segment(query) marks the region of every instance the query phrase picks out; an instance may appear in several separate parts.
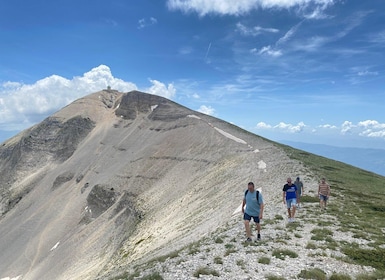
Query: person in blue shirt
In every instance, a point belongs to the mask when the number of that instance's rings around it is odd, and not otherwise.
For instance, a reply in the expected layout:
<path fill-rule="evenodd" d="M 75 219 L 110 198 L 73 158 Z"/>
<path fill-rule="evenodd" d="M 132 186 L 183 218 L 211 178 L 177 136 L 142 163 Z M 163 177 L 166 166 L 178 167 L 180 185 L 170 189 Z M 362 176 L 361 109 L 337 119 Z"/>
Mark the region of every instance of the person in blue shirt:
<path fill-rule="evenodd" d="M 291 178 L 287 178 L 287 183 L 284 185 L 283 190 L 283 203 L 286 204 L 288 212 L 288 220 L 289 222 L 293 222 L 295 221 L 296 203 L 297 205 L 298 190 L 297 186 L 293 184 Z"/>
<path fill-rule="evenodd" d="M 252 217 L 256 225 L 257 237 L 258 241 L 262 238 L 260 233 L 261 229 L 260 221 L 262 220 L 264 207 L 263 198 L 260 192 L 256 190 L 253 182 L 248 182 L 248 188 L 245 193 L 242 205 L 242 210 L 246 233 L 247 239 L 247 243 L 252 241 L 251 235 L 250 222 Z"/>

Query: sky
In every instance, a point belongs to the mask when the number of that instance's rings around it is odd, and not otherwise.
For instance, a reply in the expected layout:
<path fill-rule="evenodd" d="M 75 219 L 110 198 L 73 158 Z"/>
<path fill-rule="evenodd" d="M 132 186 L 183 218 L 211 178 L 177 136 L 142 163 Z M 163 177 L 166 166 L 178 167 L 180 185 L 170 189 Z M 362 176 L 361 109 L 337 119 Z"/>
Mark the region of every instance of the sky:
<path fill-rule="evenodd" d="M 60 0 L 54 1 L 0 0 L 0 143 L 37 123 L 77 99 L 108 87 L 124 92 L 138 90 L 165 97 L 191 109 L 216 117 L 274 141 L 295 141 L 344 147 L 385 148 L 385 0 L 180 0 L 116 0 L 112 1 L 92 0 Z"/>

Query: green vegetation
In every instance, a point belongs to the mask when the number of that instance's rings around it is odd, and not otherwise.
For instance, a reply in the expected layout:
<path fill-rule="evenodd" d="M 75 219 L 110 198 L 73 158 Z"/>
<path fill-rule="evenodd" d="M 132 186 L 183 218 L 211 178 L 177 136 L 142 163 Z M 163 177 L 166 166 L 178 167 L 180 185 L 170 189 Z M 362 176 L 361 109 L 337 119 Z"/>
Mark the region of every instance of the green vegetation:
<path fill-rule="evenodd" d="M 384 177 L 346 164 L 292 148 L 288 146 L 276 144 L 284 149 L 290 158 L 301 161 L 304 164 L 305 168 L 319 178 L 325 177 L 332 189 L 332 198 L 328 206 L 327 212 L 333 214 L 335 222 L 331 221 L 319 221 L 318 226 L 323 227 L 313 232 L 312 240 L 322 240 L 328 243 L 328 247 L 335 248 L 339 245 L 332 238 L 332 233 L 324 227 L 332 225 L 342 232 L 354 232 L 353 237 L 363 239 L 370 240 L 372 249 L 361 249 L 357 246 L 350 244 L 345 244 L 343 251 L 349 258 L 351 262 L 358 264 L 371 266 L 377 269 L 381 275 L 385 270 L 385 250 L 377 247 L 384 242 L 385 218 L 385 179 Z M 318 202 L 318 197 L 303 196 L 300 201 L 305 204 Z"/>
<path fill-rule="evenodd" d="M 335 273 L 328 279 L 331 280 L 350 280 L 352 279 L 349 275 L 343 274 L 339 274 Z"/>
<path fill-rule="evenodd" d="M 221 257 L 217 256 L 214 258 L 214 263 L 217 264 L 223 264 L 223 261 Z"/>
<path fill-rule="evenodd" d="M 301 270 L 301 271 L 298 275 L 299 278 L 308 279 L 325 280 L 327 279 L 326 274 L 325 272 L 320 269 L 316 268 L 308 270 Z"/>
<path fill-rule="evenodd" d="M 270 264 L 270 260 L 271 262 L 270 258 L 266 257 L 262 257 L 260 258 L 259 258 L 258 262 L 262 264 Z"/>
<path fill-rule="evenodd" d="M 333 235 L 333 232 L 331 230 L 324 228 L 317 228 L 315 229 L 314 229 L 310 232 L 314 235 L 310 238 L 313 240 L 317 240 L 319 241 L 323 240 L 326 240 L 328 237 Z"/>
<path fill-rule="evenodd" d="M 154 273 L 147 275 L 139 279 L 144 280 L 163 280 L 163 278 L 158 272 L 154 272 Z"/>
<path fill-rule="evenodd" d="M 275 249 L 277 250 L 273 250 L 272 255 L 279 259 L 284 260 L 286 256 L 288 256 L 292 258 L 297 258 L 298 256 L 299 255 L 295 252 L 287 249 Z"/>
<path fill-rule="evenodd" d="M 351 259 L 357 263 L 363 265 L 369 265 L 375 268 L 380 270 L 385 271 L 385 248 L 367 249 L 356 248 L 354 247 L 348 246 L 343 248 L 343 252 Z"/>
<path fill-rule="evenodd" d="M 269 274 L 270 275 L 266 275 L 265 278 L 268 280 L 285 280 L 286 278 L 273 275 Z"/>
<path fill-rule="evenodd" d="M 385 178 L 381 176 L 335 161 L 290 148 L 282 145 L 290 157 L 303 162 L 306 173 L 312 174 L 318 178 L 325 177 L 332 188 L 332 196 L 326 212 L 320 212 L 317 195 L 306 195 L 301 198 L 301 202 L 306 212 L 306 216 L 293 223 L 284 223 L 286 216 L 277 214 L 272 218 L 264 220 L 264 226 L 268 226 L 278 232 L 273 238 L 272 242 L 283 248 L 308 235 L 303 230 L 303 224 L 312 223 L 315 227 L 311 232 L 311 240 L 306 244 L 296 244 L 296 246 L 305 246 L 309 251 L 306 255 L 310 257 L 334 257 L 339 260 L 360 265 L 370 266 L 377 270 L 370 274 L 360 275 L 348 275 L 334 272 L 328 279 L 325 272 L 317 268 L 302 270 L 296 277 L 303 279 L 315 279 L 348 280 L 353 278 L 358 280 L 385 279 L 385 248 L 379 245 L 384 245 L 385 221 Z M 227 255 L 234 254 L 229 259 L 236 259 L 236 264 L 243 268 L 247 265 L 236 254 L 240 251 L 252 254 L 261 253 L 257 263 L 264 265 L 270 265 L 272 256 L 281 260 L 298 257 L 296 250 L 281 249 L 265 250 L 264 244 L 271 242 L 267 239 L 260 242 L 244 242 L 233 235 L 226 236 L 223 232 L 217 232 L 210 241 L 225 247 L 224 256 L 210 257 L 213 265 L 221 265 L 228 261 Z M 209 252 L 212 248 L 204 250 L 205 239 L 182 248 L 185 254 L 194 255 L 204 251 Z M 201 277 L 198 275 L 208 275 L 219 276 L 218 272 L 205 266 L 199 268 L 193 273 L 194 277 Z M 182 254 L 182 250 L 151 260 L 159 262 L 178 257 Z M 130 276 L 126 275 L 121 279 L 162 279 L 160 274 L 152 274 L 144 277 L 155 277 L 153 278 L 139 278 L 139 273 Z M 338 240 L 338 235 L 332 236 L 337 231 L 359 240 L 355 242 Z M 279 276 L 269 274 L 263 275 L 265 279 L 276 280 L 285 279 Z M 346 257 L 339 254 L 334 254 L 327 249 L 343 253 Z M 153 266 L 151 261 L 146 264 L 148 268 Z M 365 249 L 359 241 L 365 240 Z M 243 248 L 239 248 L 239 243 L 243 244 Z"/>
<path fill-rule="evenodd" d="M 224 242 L 222 238 L 218 237 L 215 239 L 215 243 L 223 243 Z"/>
<path fill-rule="evenodd" d="M 208 275 L 219 276 L 219 273 L 216 271 L 207 267 L 201 267 L 197 269 L 193 274 L 194 277 L 199 278 L 201 274 L 202 275 Z"/>

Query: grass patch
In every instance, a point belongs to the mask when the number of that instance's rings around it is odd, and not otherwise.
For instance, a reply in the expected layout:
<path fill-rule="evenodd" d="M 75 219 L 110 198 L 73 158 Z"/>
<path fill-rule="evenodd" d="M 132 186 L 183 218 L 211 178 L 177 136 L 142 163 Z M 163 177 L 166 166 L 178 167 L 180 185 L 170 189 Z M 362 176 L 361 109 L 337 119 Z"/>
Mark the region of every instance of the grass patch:
<path fill-rule="evenodd" d="M 287 249 L 275 249 L 277 250 L 273 250 L 272 255 L 277 258 L 283 260 L 287 257 L 286 256 L 290 257 L 291 258 L 297 258 L 298 256 L 299 255 L 295 252 Z"/>
<path fill-rule="evenodd" d="M 245 269 L 246 265 L 245 261 L 241 259 L 239 260 L 238 261 L 237 259 L 236 264 L 243 269 Z"/>
<path fill-rule="evenodd" d="M 258 259 L 258 263 L 265 264 L 270 264 L 270 260 L 271 262 L 270 258 L 266 257 L 262 257 Z"/>
<path fill-rule="evenodd" d="M 311 231 L 311 233 L 314 235 L 310 238 L 313 240 L 321 241 L 324 240 L 329 237 L 333 235 L 333 232 L 331 230 L 324 228 L 316 228 Z"/>
<path fill-rule="evenodd" d="M 200 275 L 211 275 L 219 277 L 220 276 L 218 272 L 215 270 L 211 269 L 207 267 L 201 267 L 197 269 L 193 274 L 194 277 L 199 278 L 200 278 Z"/>
<path fill-rule="evenodd" d="M 221 257 L 217 256 L 214 258 L 214 263 L 217 264 L 223 264 L 223 259 Z"/>
<path fill-rule="evenodd" d="M 306 249 L 317 249 L 317 247 L 316 243 L 312 242 L 308 242 L 307 246 L 306 244 Z"/>
<path fill-rule="evenodd" d="M 286 278 L 278 276 L 276 276 L 271 274 L 267 274 L 269 275 L 265 275 L 265 279 L 270 280 L 285 280 Z"/>
<path fill-rule="evenodd" d="M 316 268 L 308 270 L 301 270 L 301 271 L 298 275 L 299 278 L 308 279 L 325 280 L 327 279 L 326 274 L 323 270 Z"/>
<path fill-rule="evenodd" d="M 352 280 L 352 279 L 349 275 L 336 273 L 333 273 L 329 279 L 330 280 Z"/>
<path fill-rule="evenodd" d="M 301 196 L 300 201 L 301 199 L 301 203 L 314 203 L 319 202 L 319 200 L 318 196 L 314 196 L 304 195 L 305 196 Z"/>
<path fill-rule="evenodd" d="M 154 272 L 154 273 L 147 275 L 139 279 L 144 280 L 161 280 L 165 279 L 157 272 Z"/>
<path fill-rule="evenodd" d="M 385 248 L 367 249 L 356 248 L 351 246 L 347 247 L 347 246 L 343 248 L 343 253 L 345 254 L 351 259 L 355 262 L 362 265 L 371 266 L 375 268 L 380 270 L 385 271 Z"/>
<path fill-rule="evenodd" d="M 223 239 L 219 237 L 218 236 L 215 240 L 215 243 L 224 243 Z"/>

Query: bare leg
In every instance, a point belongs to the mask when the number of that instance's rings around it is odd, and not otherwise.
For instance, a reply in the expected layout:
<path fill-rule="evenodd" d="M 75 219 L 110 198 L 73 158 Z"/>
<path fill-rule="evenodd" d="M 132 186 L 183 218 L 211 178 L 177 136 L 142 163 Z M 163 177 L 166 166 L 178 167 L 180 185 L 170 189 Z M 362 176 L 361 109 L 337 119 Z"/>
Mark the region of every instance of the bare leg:
<path fill-rule="evenodd" d="M 245 220 L 244 219 L 246 234 L 246 235 L 249 239 L 251 237 L 250 222 L 251 221 Z"/>
<path fill-rule="evenodd" d="M 295 217 L 296 207 L 294 204 L 293 206 L 292 209 L 293 207 L 292 214 L 292 218 L 294 218 Z"/>
<path fill-rule="evenodd" d="M 260 234 L 261 228 L 261 227 L 260 223 L 257 223 L 256 226 L 256 230 L 258 234 Z"/>

